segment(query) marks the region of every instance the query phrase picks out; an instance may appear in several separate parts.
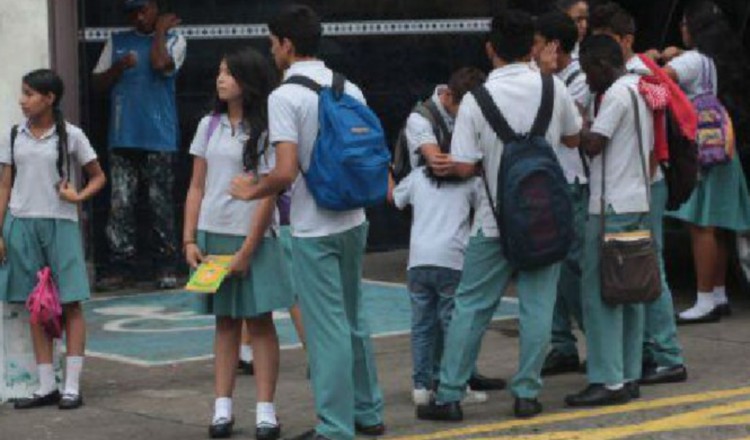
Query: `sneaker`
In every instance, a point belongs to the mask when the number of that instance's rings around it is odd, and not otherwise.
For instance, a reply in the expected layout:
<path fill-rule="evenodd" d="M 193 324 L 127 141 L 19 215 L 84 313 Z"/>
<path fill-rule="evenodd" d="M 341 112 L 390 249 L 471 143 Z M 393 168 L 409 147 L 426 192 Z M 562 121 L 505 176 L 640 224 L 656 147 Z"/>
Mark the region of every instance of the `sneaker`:
<path fill-rule="evenodd" d="M 488 401 L 488 395 L 486 392 L 473 390 L 467 386 L 466 393 L 464 397 L 461 402 L 461 403 L 465 405 L 470 404 L 477 404 L 484 403 Z"/>
<path fill-rule="evenodd" d="M 164 274 L 159 277 L 156 284 L 157 288 L 162 290 L 175 289 L 177 286 L 177 277 L 173 274 Z"/>
<path fill-rule="evenodd" d="M 412 398 L 414 405 L 419 406 L 428 405 L 432 397 L 433 393 L 426 389 L 421 388 L 419 389 L 414 389 L 412 392 Z"/>

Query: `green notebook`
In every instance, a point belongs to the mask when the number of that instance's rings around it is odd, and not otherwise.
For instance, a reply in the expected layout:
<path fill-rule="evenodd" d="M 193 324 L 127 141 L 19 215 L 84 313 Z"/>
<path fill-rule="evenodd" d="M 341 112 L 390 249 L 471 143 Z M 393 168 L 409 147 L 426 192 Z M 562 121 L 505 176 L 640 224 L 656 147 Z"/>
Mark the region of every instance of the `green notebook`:
<path fill-rule="evenodd" d="M 231 255 L 208 255 L 194 272 L 190 278 L 186 286 L 187 291 L 203 293 L 216 293 L 223 281 L 229 273 L 229 269 L 233 256 Z"/>

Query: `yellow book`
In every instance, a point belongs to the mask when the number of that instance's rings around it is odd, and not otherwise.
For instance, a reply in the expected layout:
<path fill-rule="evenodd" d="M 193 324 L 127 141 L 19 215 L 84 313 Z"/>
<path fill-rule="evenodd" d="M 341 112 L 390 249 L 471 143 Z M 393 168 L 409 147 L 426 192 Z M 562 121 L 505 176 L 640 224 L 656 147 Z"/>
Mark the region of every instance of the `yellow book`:
<path fill-rule="evenodd" d="M 188 291 L 202 293 L 216 293 L 223 281 L 229 273 L 229 269 L 233 256 L 231 255 L 208 255 L 193 273 L 188 282 L 185 288 Z"/>

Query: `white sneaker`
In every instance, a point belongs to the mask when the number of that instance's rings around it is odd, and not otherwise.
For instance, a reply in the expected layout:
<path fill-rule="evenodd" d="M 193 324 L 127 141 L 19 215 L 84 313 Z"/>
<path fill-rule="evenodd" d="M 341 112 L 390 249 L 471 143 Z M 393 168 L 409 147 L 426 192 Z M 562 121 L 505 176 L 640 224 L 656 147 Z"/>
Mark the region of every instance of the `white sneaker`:
<path fill-rule="evenodd" d="M 462 401 L 462 404 L 477 404 L 484 403 L 488 401 L 488 393 L 481 391 L 476 391 L 467 386 L 466 393 Z"/>
<path fill-rule="evenodd" d="M 428 405 L 432 397 L 432 392 L 426 389 L 414 389 L 412 392 L 412 397 L 414 405 L 419 406 Z"/>

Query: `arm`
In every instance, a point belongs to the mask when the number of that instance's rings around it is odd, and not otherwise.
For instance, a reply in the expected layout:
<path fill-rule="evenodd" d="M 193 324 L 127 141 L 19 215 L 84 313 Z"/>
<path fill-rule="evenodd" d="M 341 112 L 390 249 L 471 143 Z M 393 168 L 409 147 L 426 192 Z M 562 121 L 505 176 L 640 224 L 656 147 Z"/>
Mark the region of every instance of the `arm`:
<path fill-rule="evenodd" d="M 83 167 L 88 179 L 86 186 L 78 193 L 68 180 L 61 183 L 59 190 L 59 196 L 64 200 L 71 203 L 82 203 L 90 199 L 100 191 L 106 185 L 106 177 L 98 161 L 99 160 L 91 160 Z"/>
<path fill-rule="evenodd" d="M 12 169 L 11 165 L 5 164 L 1 164 L 0 175 L 0 230 L 1 232 L 7 210 L 12 186 Z M 0 233 L 0 264 L 5 262 L 6 258 L 6 253 L 7 251 L 5 246 L 4 237 Z"/>
<path fill-rule="evenodd" d="M 171 13 L 162 15 L 158 18 L 157 22 L 150 54 L 150 58 L 151 64 L 154 70 L 164 73 L 171 73 L 176 67 L 173 59 L 167 49 L 167 33 L 170 29 L 179 25 L 181 21 L 176 15 Z"/>
<path fill-rule="evenodd" d="M 669 66 L 665 66 L 664 68 L 663 66 L 663 71 L 674 81 L 679 84 L 679 77 L 677 73 L 673 68 Z"/>
<path fill-rule="evenodd" d="M 562 136 L 561 139 L 561 143 L 567 147 L 573 149 L 578 148 L 581 143 L 582 137 L 580 133 L 570 136 Z"/>
<path fill-rule="evenodd" d="M 608 144 L 609 139 L 603 135 L 586 130 L 581 134 L 580 138 L 580 147 L 585 153 L 591 157 L 601 154 L 604 148 Z"/>
<path fill-rule="evenodd" d="M 263 239 L 266 232 L 270 226 L 276 204 L 276 195 L 272 195 L 259 201 L 251 222 L 250 230 L 241 247 L 234 256 L 229 268 L 233 273 L 243 275 L 247 272 L 253 254 Z"/>
<path fill-rule="evenodd" d="M 94 88 L 97 92 L 102 93 L 107 91 L 117 82 L 125 71 L 136 65 L 137 59 L 133 53 L 128 54 L 116 62 L 107 70 L 101 73 L 93 73 L 92 80 Z"/>
<path fill-rule="evenodd" d="M 276 154 L 276 166 L 268 175 L 258 181 L 255 180 L 255 177 L 246 173 L 235 177 L 232 181 L 230 193 L 233 197 L 244 200 L 255 200 L 276 195 L 290 187 L 297 177 L 299 171 L 298 164 L 297 144 L 289 142 L 280 142 L 275 144 Z"/>
<path fill-rule="evenodd" d="M 184 216 L 183 239 L 183 249 L 185 253 L 187 263 L 193 268 L 197 266 L 203 258 L 199 249 L 196 244 L 196 236 L 198 220 L 200 209 L 204 195 L 205 181 L 207 167 L 206 160 L 201 157 L 194 157 L 193 164 L 193 170 L 185 204 Z"/>

